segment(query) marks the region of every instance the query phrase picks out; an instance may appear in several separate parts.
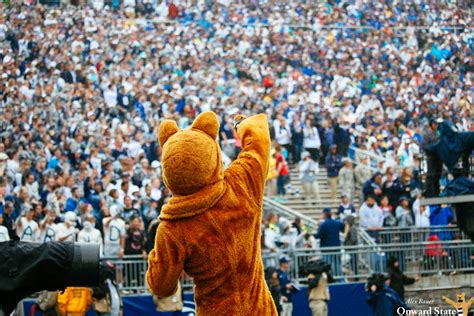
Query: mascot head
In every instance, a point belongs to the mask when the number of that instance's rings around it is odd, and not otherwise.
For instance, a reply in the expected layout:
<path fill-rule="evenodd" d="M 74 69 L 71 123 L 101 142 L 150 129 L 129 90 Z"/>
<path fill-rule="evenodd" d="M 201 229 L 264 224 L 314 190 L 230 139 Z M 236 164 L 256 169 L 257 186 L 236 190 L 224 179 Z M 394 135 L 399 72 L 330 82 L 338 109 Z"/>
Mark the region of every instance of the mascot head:
<path fill-rule="evenodd" d="M 197 116 L 190 129 L 180 130 L 175 121 L 170 120 L 166 120 L 161 123 L 159 134 L 159 142 L 162 149 L 162 159 L 163 179 L 166 185 L 174 195 L 189 195 L 197 192 L 209 184 L 214 183 L 223 179 L 223 174 L 221 154 L 220 148 L 216 140 L 219 129 L 219 122 L 215 113 L 211 112 L 205 112 Z"/>

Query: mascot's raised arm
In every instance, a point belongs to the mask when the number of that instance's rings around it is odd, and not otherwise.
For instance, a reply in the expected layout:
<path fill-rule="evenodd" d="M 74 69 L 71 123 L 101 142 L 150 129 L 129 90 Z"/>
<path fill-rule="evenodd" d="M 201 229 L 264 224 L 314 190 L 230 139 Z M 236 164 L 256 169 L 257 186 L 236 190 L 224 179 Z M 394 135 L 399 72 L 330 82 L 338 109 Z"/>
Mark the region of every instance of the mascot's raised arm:
<path fill-rule="evenodd" d="M 216 140 L 219 129 L 218 117 L 210 111 L 199 115 L 189 129 L 179 130 L 175 122 L 168 120 L 160 125 L 159 140 L 162 150 L 163 179 L 173 196 L 163 208 L 160 218 L 161 222 L 157 231 L 154 250 L 150 253 L 147 283 L 152 292 L 159 297 L 168 297 L 176 292 L 179 277 L 183 270 L 194 279 L 197 315 L 278 315 L 264 278 L 263 265 L 261 260 L 260 233 L 264 186 L 269 162 L 270 140 L 267 118 L 262 114 L 246 118 L 239 116 L 235 118 L 237 134 L 242 141 L 242 150 L 237 159 L 223 172 L 220 148 Z"/>

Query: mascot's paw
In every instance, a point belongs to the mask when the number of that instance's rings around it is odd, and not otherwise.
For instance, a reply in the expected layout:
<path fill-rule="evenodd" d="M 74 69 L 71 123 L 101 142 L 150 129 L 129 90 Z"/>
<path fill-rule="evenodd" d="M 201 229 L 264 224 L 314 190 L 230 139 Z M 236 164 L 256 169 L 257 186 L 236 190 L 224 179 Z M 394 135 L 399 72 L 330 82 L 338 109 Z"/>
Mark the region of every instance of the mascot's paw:
<path fill-rule="evenodd" d="M 246 116 L 239 114 L 237 114 L 234 118 L 234 129 L 236 130 L 238 126 L 242 121 L 246 119 Z"/>
<path fill-rule="evenodd" d="M 247 118 L 245 117 L 247 116 L 245 116 L 241 114 L 237 114 L 234 118 L 234 122 L 237 123 Z"/>

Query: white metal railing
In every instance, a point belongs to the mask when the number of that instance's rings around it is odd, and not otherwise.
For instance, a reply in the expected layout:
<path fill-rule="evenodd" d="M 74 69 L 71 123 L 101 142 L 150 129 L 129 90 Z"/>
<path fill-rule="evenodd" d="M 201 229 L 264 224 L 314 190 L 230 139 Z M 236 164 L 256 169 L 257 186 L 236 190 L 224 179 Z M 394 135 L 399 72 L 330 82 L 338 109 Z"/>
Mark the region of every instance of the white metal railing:
<path fill-rule="evenodd" d="M 378 250 L 374 251 L 373 247 L 363 244 L 354 246 L 331 247 L 312 249 L 296 249 L 290 252 L 284 251 L 273 253 L 266 251 L 262 251 L 262 260 L 265 267 L 278 267 L 279 256 L 283 254 L 289 257 L 292 276 L 297 282 L 305 282 L 307 276 L 301 273 L 301 267 L 310 260 L 321 258 L 331 264 L 334 279 L 349 281 L 362 278 L 366 278 L 375 272 L 386 272 L 387 261 L 391 257 L 397 258 L 400 264 L 400 268 L 408 275 L 431 275 L 456 272 L 461 273 L 465 272 L 470 273 L 474 272 L 474 256 L 470 255 L 474 248 L 474 243 L 467 240 L 457 240 L 455 241 L 447 241 L 381 244 L 377 245 Z M 136 293 L 148 293 L 145 278 L 147 263 L 141 256 L 127 256 L 122 259 L 116 258 L 108 258 L 116 266 L 117 281 L 125 291 Z M 193 286 L 192 279 L 183 273 L 181 280 L 184 289 L 191 290 Z"/>
<path fill-rule="evenodd" d="M 318 226 L 318 222 L 310 217 L 295 211 L 281 204 L 274 201 L 267 197 L 264 197 L 263 201 L 263 205 L 264 211 L 270 211 L 274 213 L 287 219 L 292 220 L 299 218 L 303 220 L 306 226 L 312 230 L 316 230 Z"/>
<path fill-rule="evenodd" d="M 336 279 L 348 281 L 361 278 L 366 278 L 375 272 L 385 272 L 388 259 L 393 256 L 398 259 L 402 271 L 409 275 L 428 275 L 457 272 L 474 272 L 474 258 L 470 255 L 474 245 L 471 241 L 445 241 L 441 242 L 405 243 L 379 245 L 379 251 L 374 252 L 372 248 L 364 245 L 341 247 L 333 247 L 314 249 L 298 249 L 290 253 L 292 276 L 300 282 L 304 282 L 307 276 L 300 273 L 302 265 L 312 259 L 321 258 L 331 264 L 333 277 Z"/>
<path fill-rule="evenodd" d="M 377 243 L 386 244 L 404 242 L 423 242 L 428 241 L 428 238 L 433 235 L 437 235 L 440 240 L 452 240 L 455 238 L 461 240 L 467 240 L 469 239 L 459 227 L 455 226 L 443 226 L 418 227 L 403 227 L 405 228 L 398 227 L 384 227 L 378 231 L 378 236 Z"/>
<path fill-rule="evenodd" d="M 364 150 L 363 150 L 352 145 L 349 149 L 349 156 L 354 163 L 357 164 L 359 163 L 362 157 L 366 157 L 369 163 L 368 162 L 368 167 L 374 172 L 381 171 L 383 166 L 386 164 L 387 160 L 385 157 L 377 155 L 368 151 Z"/>

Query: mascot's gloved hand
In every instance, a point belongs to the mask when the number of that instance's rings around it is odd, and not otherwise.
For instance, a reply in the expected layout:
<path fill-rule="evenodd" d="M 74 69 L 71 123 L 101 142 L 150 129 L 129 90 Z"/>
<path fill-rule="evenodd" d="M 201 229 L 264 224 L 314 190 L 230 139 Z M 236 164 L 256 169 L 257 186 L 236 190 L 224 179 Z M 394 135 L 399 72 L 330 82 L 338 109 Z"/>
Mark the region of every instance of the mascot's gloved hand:
<path fill-rule="evenodd" d="M 246 116 L 239 114 L 237 114 L 234 118 L 234 129 L 236 130 L 238 126 L 241 122 L 247 118 Z"/>

